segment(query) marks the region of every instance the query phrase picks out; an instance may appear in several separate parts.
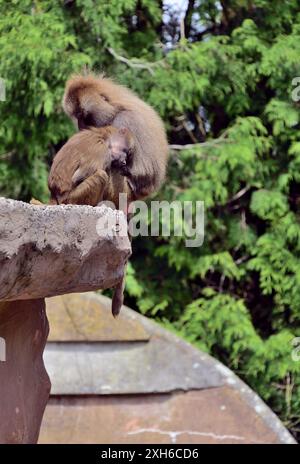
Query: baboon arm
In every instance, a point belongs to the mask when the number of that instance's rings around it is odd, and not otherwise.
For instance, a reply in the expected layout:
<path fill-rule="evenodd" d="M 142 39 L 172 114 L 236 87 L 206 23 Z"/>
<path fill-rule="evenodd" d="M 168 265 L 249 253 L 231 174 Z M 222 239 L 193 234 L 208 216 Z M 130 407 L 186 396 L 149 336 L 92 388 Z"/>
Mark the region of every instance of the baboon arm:
<path fill-rule="evenodd" d="M 102 200 L 103 194 L 108 182 L 108 176 L 106 172 L 102 170 L 97 170 L 94 174 L 90 176 L 85 179 L 70 192 L 67 199 L 64 203 L 75 204 L 83 204 L 93 206 L 95 206 Z"/>

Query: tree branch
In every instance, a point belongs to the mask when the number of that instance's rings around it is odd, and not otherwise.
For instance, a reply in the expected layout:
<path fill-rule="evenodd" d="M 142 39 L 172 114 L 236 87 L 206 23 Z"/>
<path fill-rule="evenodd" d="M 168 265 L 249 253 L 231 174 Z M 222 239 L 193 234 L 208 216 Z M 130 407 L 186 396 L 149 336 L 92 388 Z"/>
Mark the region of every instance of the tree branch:
<path fill-rule="evenodd" d="M 149 63 L 141 62 L 137 60 L 133 59 L 129 59 L 123 56 L 118 54 L 113 48 L 109 47 L 107 47 L 108 52 L 117 60 L 127 65 L 128 67 L 146 70 L 153 76 L 155 73 L 153 69 L 155 67 L 162 64 L 162 60 L 153 63 Z"/>
<path fill-rule="evenodd" d="M 194 11 L 195 0 L 189 0 L 188 3 L 188 5 L 184 19 L 184 26 L 186 37 L 189 37 L 190 35 L 191 30 L 192 18 Z"/>
<path fill-rule="evenodd" d="M 177 151 L 199 148 L 207 147 L 211 147 L 220 143 L 230 143 L 230 141 L 224 137 L 226 136 L 224 135 L 220 137 L 221 138 L 211 140 L 206 142 L 191 144 L 180 145 L 178 144 L 170 144 L 169 146 L 170 150 Z"/>

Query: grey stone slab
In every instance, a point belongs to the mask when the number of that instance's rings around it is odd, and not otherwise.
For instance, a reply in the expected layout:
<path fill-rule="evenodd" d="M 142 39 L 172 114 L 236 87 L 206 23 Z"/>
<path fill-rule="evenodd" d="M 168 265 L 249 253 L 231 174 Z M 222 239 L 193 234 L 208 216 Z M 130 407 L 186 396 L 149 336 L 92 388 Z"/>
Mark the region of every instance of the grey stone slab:
<path fill-rule="evenodd" d="M 44 355 L 45 364 L 52 382 L 52 394 L 62 395 L 103 394 L 121 394 L 166 392 L 170 391 L 209 388 L 221 385 L 221 376 L 215 369 L 211 369 L 207 363 L 203 363 L 197 354 L 190 350 L 169 342 L 163 338 L 153 336 L 149 342 L 97 343 L 90 344 L 82 343 L 63 343 L 59 344 L 53 343 L 47 345 Z"/>

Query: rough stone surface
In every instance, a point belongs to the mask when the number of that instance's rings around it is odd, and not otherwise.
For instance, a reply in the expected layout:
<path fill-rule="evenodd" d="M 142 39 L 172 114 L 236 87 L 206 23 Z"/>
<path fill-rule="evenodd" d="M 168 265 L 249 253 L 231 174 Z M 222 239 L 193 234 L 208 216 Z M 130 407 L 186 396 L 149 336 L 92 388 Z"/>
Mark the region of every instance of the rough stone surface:
<path fill-rule="evenodd" d="M 111 219 L 111 224 L 117 213 L 109 208 L 103 206 L 96 208 L 85 206 L 35 206 L 24 203 L 0 198 L 0 300 L 20 300 L 40 298 L 80 291 L 88 291 L 113 287 L 123 276 L 125 264 L 131 252 L 130 242 L 127 235 L 121 236 L 111 228 L 104 234 L 99 236 L 96 226 L 102 224 Z"/>
<path fill-rule="evenodd" d="M 199 360 L 198 354 L 171 343 L 160 337 L 152 337 L 149 342 L 132 342 L 80 344 L 69 343 L 49 344 L 45 352 L 44 358 L 47 370 L 52 381 L 52 394 L 74 395 L 79 394 L 115 394 L 159 392 L 164 392 L 176 390 L 187 390 L 197 388 L 209 388 L 221 385 L 221 376 L 218 372 Z"/>
<path fill-rule="evenodd" d="M 180 393 L 136 396 L 121 396 L 86 398 L 52 398 L 47 406 L 40 437 L 40 443 L 69 443 L 78 444 L 82 443 L 131 444 L 207 444 L 265 444 L 280 443 L 278 435 L 266 426 L 262 418 L 245 402 L 240 393 L 228 387 L 224 387 Z"/>
<path fill-rule="evenodd" d="M 42 416 L 50 393 L 50 382 L 43 363 L 42 356 L 48 333 L 48 323 L 45 312 L 45 303 L 42 299 L 11 302 L 0 302 L 0 336 L 5 342 L 5 362 L 0 360 L 0 443 L 33 443 L 37 442 Z"/>
<path fill-rule="evenodd" d="M 50 326 L 50 331 L 48 339 L 49 342 L 73 342 L 84 341 L 88 342 L 137 341 L 148 341 L 150 338 L 150 332 L 144 328 L 140 322 L 137 314 L 133 312 L 129 314 L 121 311 L 117 319 L 112 318 L 111 309 L 111 300 L 102 296 L 100 300 L 98 296 L 93 293 L 87 293 L 85 294 L 76 294 L 60 296 L 47 299 L 46 304 L 47 314 Z"/>

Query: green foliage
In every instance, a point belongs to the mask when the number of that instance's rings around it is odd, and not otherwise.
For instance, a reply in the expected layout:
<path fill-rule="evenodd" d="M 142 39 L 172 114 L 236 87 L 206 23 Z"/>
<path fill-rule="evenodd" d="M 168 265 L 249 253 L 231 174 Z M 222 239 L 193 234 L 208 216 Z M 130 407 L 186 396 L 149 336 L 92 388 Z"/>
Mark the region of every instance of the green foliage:
<path fill-rule="evenodd" d="M 30 1 L 22 2 L 22 8 L 16 8 L 13 2 L 0 1 L 0 46 L 1 50 L 0 75 L 5 80 L 7 101 L 1 103 L 0 126 L 0 194 L 28 198 L 31 194 L 37 197 L 44 198 L 46 194 L 47 167 L 45 158 L 50 147 L 58 143 L 70 133 L 71 126 L 66 120 L 60 108 L 60 103 L 65 77 L 80 66 L 89 62 L 89 57 L 77 49 L 75 36 L 66 32 L 66 27 L 55 11 L 45 11 L 34 7 Z"/>
<path fill-rule="evenodd" d="M 292 339 L 300 334 L 300 123 L 299 102 L 292 100 L 293 78 L 300 75 L 300 2 L 229 0 L 221 3 L 213 0 L 190 2 L 191 8 L 184 19 L 185 33 L 183 37 L 178 13 L 174 8 L 153 0 L 94 2 L 87 0 L 60 2 L 49 0 L 16 2 L 0 0 L 0 76 L 5 79 L 7 100 L 0 103 L 0 194 L 27 200 L 32 195 L 41 199 L 47 197 L 46 176 L 52 156 L 73 131 L 72 126 L 62 112 L 60 103 L 66 78 L 86 65 L 113 76 L 120 82 L 129 86 L 155 107 L 164 119 L 171 144 L 189 144 L 189 149 L 171 152 L 167 182 L 157 198 L 171 201 L 200 200 L 205 202 L 205 241 L 201 248 L 186 248 L 184 237 L 136 238 L 127 281 L 127 303 L 175 330 L 193 343 L 217 357 L 236 372 L 269 403 L 295 434 L 300 430 L 300 363 L 292 360 Z"/>

